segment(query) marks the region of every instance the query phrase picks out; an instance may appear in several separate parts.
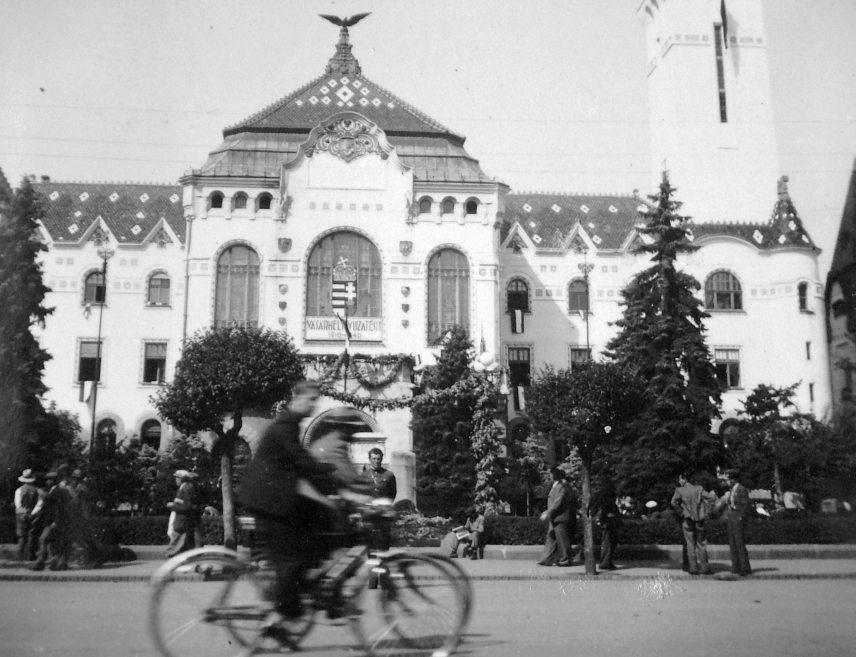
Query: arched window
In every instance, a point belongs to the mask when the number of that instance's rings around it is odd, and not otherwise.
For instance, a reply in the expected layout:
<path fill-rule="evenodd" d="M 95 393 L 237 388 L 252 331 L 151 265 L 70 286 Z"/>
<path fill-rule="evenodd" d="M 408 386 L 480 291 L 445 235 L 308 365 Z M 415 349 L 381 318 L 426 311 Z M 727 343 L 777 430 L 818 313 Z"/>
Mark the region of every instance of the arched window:
<path fill-rule="evenodd" d="M 433 344 L 447 331 L 457 324 L 469 330 L 470 268 L 466 256 L 456 249 L 447 248 L 439 251 L 432 256 L 428 264 L 428 300 L 427 339 L 429 344 Z"/>
<path fill-rule="evenodd" d="M 161 438 L 162 428 L 160 422 L 155 419 L 146 420 L 142 425 L 140 434 L 141 444 L 146 445 L 156 450 L 159 450 Z"/>
<path fill-rule="evenodd" d="M 268 193 L 264 193 L 259 196 L 257 201 L 259 210 L 268 210 L 271 208 L 272 200 L 272 195 Z"/>
<path fill-rule="evenodd" d="M 259 288 L 259 258 L 255 251 L 245 245 L 234 245 L 223 251 L 218 260 L 215 299 L 215 327 L 233 324 L 245 326 L 258 326 Z"/>
<path fill-rule="evenodd" d="M 106 299 L 106 288 L 103 273 L 100 271 L 95 271 L 90 273 L 86 276 L 84 288 L 84 302 L 89 303 L 104 304 Z"/>
<path fill-rule="evenodd" d="M 97 454 L 102 455 L 108 455 L 115 452 L 117 443 L 117 435 L 116 431 L 117 425 L 115 421 L 111 419 L 103 419 L 96 426 L 96 432 L 94 444 L 94 448 Z"/>
<path fill-rule="evenodd" d="M 209 207 L 212 209 L 222 209 L 223 205 L 224 197 L 221 192 L 213 192 L 209 198 Z"/>
<path fill-rule="evenodd" d="M 479 204 L 477 199 L 470 199 L 466 201 L 465 207 L 465 211 L 467 215 L 473 215 L 477 214 L 478 210 L 478 206 Z"/>
<path fill-rule="evenodd" d="M 240 192 L 233 197 L 233 206 L 235 210 L 246 209 L 247 205 L 248 198 L 246 193 Z"/>
<path fill-rule="evenodd" d="M 526 312 L 530 312 L 529 303 L 529 289 L 527 283 L 521 279 L 513 279 L 508 283 L 507 290 L 507 305 L 508 311 L 519 310 Z"/>
<path fill-rule="evenodd" d="M 585 312 L 589 312 L 589 294 L 585 280 L 581 279 L 575 279 L 569 284 L 568 291 L 568 308 L 569 312 L 573 313 L 581 311 Z"/>
<path fill-rule="evenodd" d="M 170 299 L 170 278 L 163 272 L 156 272 L 149 278 L 147 296 L 147 303 L 150 305 L 169 305 Z"/>
<path fill-rule="evenodd" d="M 430 214 L 432 210 L 432 199 L 429 197 L 423 197 L 419 202 L 419 214 Z"/>
<path fill-rule="evenodd" d="M 349 306 L 347 314 L 353 317 L 380 317 L 382 308 L 381 284 L 382 280 L 382 265 L 379 253 L 374 244 L 360 234 L 350 231 L 342 231 L 325 236 L 316 244 L 309 256 L 307 280 L 306 316 L 334 316 L 331 304 L 332 282 L 333 269 L 343 257 L 351 267 L 355 267 L 357 271 L 356 293 Z"/>
<path fill-rule="evenodd" d="M 443 200 L 442 205 L 442 214 L 450 214 L 454 213 L 455 207 L 455 201 L 452 197 L 448 197 Z"/>
<path fill-rule="evenodd" d="M 742 310 L 742 293 L 740 283 L 734 275 L 727 271 L 718 271 L 710 275 L 705 284 L 705 308 L 716 310 Z"/>
<path fill-rule="evenodd" d="M 800 282 L 797 287 L 798 295 L 799 311 L 808 311 L 808 282 Z"/>

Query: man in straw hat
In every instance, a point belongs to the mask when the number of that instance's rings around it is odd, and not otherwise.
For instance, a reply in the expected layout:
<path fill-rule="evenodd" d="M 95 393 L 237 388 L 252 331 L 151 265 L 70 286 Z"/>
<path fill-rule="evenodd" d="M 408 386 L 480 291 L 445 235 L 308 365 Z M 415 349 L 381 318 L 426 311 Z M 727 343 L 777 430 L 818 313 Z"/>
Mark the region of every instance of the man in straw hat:
<path fill-rule="evenodd" d="M 14 504 L 16 519 L 16 535 L 18 539 L 18 559 L 22 561 L 26 560 L 33 561 L 36 556 L 36 546 L 30 535 L 33 524 L 33 511 L 39 499 L 38 489 L 35 485 L 36 477 L 31 469 L 25 469 L 18 480 L 22 485 L 15 490 L 14 497 Z"/>

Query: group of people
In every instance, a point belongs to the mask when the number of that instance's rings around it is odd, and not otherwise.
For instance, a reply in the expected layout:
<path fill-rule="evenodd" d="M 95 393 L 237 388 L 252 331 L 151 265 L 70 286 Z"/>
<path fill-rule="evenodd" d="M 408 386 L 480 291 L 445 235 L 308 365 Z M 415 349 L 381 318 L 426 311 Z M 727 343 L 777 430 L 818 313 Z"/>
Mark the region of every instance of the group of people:
<path fill-rule="evenodd" d="M 99 549 L 90 528 L 90 504 L 89 493 L 81 470 L 63 464 L 54 470 L 39 477 L 32 469 L 26 469 L 18 479 L 21 484 L 15 491 L 14 500 L 18 546 L 17 557 L 22 561 L 32 561 L 32 570 L 67 570 L 75 547 L 81 548 L 84 566 L 98 565 Z"/>
<path fill-rule="evenodd" d="M 364 422 L 354 410 L 344 408 L 335 410 L 324 416 L 326 425 L 308 448 L 303 447 L 300 440 L 300 422 L 314 413 L 320 394 L 317 384 L 303 380 L 295 385 L 285 411 L 263 433 L 245 473 L 240 492 L 240 501 L 244 509 L 256 516 L 256 538 L 266 546 L 275 572 L 275 581 L 272 593 L 277 612 L 283 619 L 301 616 L 300 592 L 304 573 L 331 551 L 340 522 L 339 508 L 331 496 L 335 494 L 366 502 L 378 496 L 394 500 L 397 491 L 394 474 L 382 467 L 383 453 L 377 448 L 370 452 L 370 468 L 362 473 L 350 459 L 349 446 L 354 434 L 367 428 Z M 391 526 L 374 546 L 382 550 L 389 547 Z M 282 630 L 277 619 L 268 622 L 268 632 L 273 635 Z"/>
<path fill-rule="evenodd" d="M 716 491 L 706 489 L 693 480 L 689 473 L 681 473 L 670 504 L 680 520 L 684 542 L 684 569 L 693 575 L 711 574 L 708 556 L 706 521 L 724 514 L 727 524 L 732 574 L 739 576 L 749 576 L 752 572 L 746 545 L 745 528 L 751 509 L 748 490 L 741 482 L 739 470 L 731 469 L 725 472 L 726 490 L 719 496 Z M 562 467 L 554 467 L 551 471 L 552 484 L 547 499 L 547 508 L 541 515 L 541 520 L 547 522 L 548 528 L 543 554 L 537 563 L 542 566 L 570 566 L 574 555 L 573 540 L 579 507 L 576 495 Z M 586 512 L 601 530 L 601 545 L 599 565 L 600 570 L 615 570 L 614 556 L 616 550 L 621 519 L 615 487 L 611 481 L 603 480 L 592 498 Z"/>

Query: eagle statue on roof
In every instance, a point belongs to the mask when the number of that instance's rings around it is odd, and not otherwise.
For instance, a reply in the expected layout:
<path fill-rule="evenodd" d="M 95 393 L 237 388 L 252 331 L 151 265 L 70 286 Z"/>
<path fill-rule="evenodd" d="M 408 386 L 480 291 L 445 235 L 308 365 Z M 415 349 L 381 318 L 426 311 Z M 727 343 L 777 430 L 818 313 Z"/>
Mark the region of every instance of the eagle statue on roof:
<path fill-rule="evenodd" d="M 370 15 L 370 12 L 353 15 L 349 17 L 341 17 L 330 15 L 319 15 L 319 16 L 340 27 L 347 28 L 354 25 L 367 16 Z"/>

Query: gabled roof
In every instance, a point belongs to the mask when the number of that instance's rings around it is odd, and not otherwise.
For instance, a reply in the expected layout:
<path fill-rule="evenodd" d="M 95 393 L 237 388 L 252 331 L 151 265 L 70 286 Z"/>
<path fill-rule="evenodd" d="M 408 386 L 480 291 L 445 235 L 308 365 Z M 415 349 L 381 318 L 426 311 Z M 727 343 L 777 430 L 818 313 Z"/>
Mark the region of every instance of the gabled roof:
<path fill-rule="evenodd" d="M 92 225 L 100 219 L 120 244 L 142 245 L 162 219 L 183 243 L 185 234 L 185 223 L 182 202 L 182 188 L 174 185 L 119 183 L 43 182 L 34 184 L 34 188 L 46 199 L 46 211 L 41 223 L 55 243 L 79 243 Z"/>
<path fill-rule="evenodd" d="M 564 240 L 565 248 L 569 248 L 568 238 L 577 225 L 588 235 L 598 250 L 615 250 L 629 247 L 632 230 L 645 219 L 637 209 L 642 201 L 634 196 L 543 193 L 514 193 L 507 196 L 501 239 L 505 240 L 516 220 L 539 250 L 545 252 L 560 250 L 556 247 Z M 779 184 L 779 197 L 774 206 L 770 220 L 766 223 L 691 223 L 690 228 L 694 241 L 700 238 L 733 237 L 744 240 L 763 250 L 790 248 L 817 249 L 801 222 L 798 213 L 787 192 L 787 177 L 783 177 Z"/>

